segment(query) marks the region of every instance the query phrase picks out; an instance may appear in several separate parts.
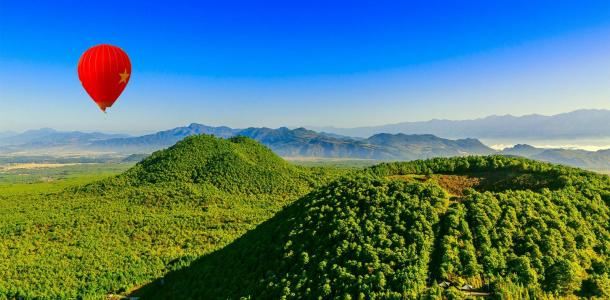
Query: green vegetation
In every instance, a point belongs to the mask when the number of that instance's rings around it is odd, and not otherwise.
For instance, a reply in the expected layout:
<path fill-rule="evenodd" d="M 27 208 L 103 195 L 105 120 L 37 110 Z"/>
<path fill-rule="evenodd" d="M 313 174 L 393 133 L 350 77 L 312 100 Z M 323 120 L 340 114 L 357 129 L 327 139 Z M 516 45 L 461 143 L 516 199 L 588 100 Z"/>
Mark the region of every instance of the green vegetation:
<path fill-rule="evenodd" d="M 292 166 L 273 153 L 270 149 L 248 138 L 236 137 L 224 140 L 209 136 L 188 137 L 166 151 L 160 151 L 155 153 L 112 181 L 122 188 L 124 185 L 135 186 L 145 186 L 152 185 L 160 187 L 189 184 L 212 187 L 224 192 L 246 194 L 301 194 L 316 184 L 317 176 L 312 176 L 314 172 L 310 170 Z"/>
<path fill-rule="evenodd" d="M 607 177 L 580 170 L 517 158 L 491 156 L 425 160 L 405 163 L 384 163 L 336 181 L 307 195 L 223 249 L 204 256 L 186 268 L 175 271 L 133 293 L 145 298 L 266 299 L 293 298 L 379 298 L 384 299 L 430 297 L 464 298 L 470 293 L 459 290 L 466 284 L 472 286 L 474 295 L 488 295 L 503 298 L 547 298 L 571 296 L 607 298 L 610 294 L 608 282 L 610 250 L 609 220 L 610 181 Z M 466 190 L 459 193 L 454 192 L 461 183 Z M 441 282 L 449 283 L 450 287 L 440 287 Z"/>
<path fill-rule="evenodd" d="M 313 157 L 284 157 L 287 161 L 293 164 L 302 166 L 311 167 L 326 167 L 349 168 L 360 168 L 369 167 L 379 163 L 379 160 L 367 159 L 347 159 L 335 158 Z"/>
<path fill-rule="evenodd" d="M 119 158 L 114 155 L 110 155 L 98 154 L 96 153 L 92 156 L 69 156 L 61 155 L 61 151 L 56 155 L 30 155 L 22 156 L 8 155 L 0 154 L 0 165 L 8 164 L 21 163 L 55 163 L 59 164 L 78 163 L 100 164 L 116 162 Z"/>
<path fill-rule="evenodd" d="M 505 297 L 517 297 L 525 295 L 533 297 L 566 296 L 571 295 L 606 298 L 610 296 L 610 181 L 608 177 L 579 170 L 521 159 L 496 156 L 446 159 L 437 159 L 407 163 L 394 163 L 378 165 L 370 169 L 371 173 L 384 175 L 427 174 L 487 174 L 491 171 L 495 172 L 494 176 L 481 178 L 478 190 L 470 189 L 447 209 L 440 225 L 437 263 L 431 271 L 435 280 L 451 282 L 460 286 L 467 283 L 477 288 Z"/>
<path fill-rule="evenodd" d="M 118 174 L 128 169 L 134 165 L 133 163 L 124 163 L 120 164 L 114 163 L 75 163 L 61 164 L 55 163 L 47 164 L 26 163 L 22 164 L 14 164 L 0 165 L 0 186 L 5 186 L 11 184 L 49 183 L 77 179 L 82 179 L 86 177 L 97 179 Z"/>
<path fill-rule="evenodd" d="M 312 168 L 288 164 L 265 147 L 248 138 L 219 139 L 209 136 L 192 136 L 163 151 L 156 152 L 122 174 L 98 180 L 83 179 L 82 184 L 65 184 L 63 190 L 17 192 L 25 184 L 0 194 L 0 298 L 107 298 L 109 294 L 134 295 L 148 298 L 253 299 L 322 298 L 363 299 L 464 298 L 470 293 L 501 298 L 610 297 L 610 178 L 596 173 L 518 158 L 500 156 L 445 158 L 399 163 L 384 163 L 364 169 Z M 459 290 L 465 284 L 474 287 L 472 293 Z"/>
<path fill-rule="evenodd" d="M 83 297 L 104 298 L 109 294 L 121 294 L 161 276 L 171 270 L 182 268 L 201 255 L 220 248 L 270 217 L 276 212 L 313 188 L 339 175 L 343 171 L 294 167 L 284 162 L 267 149 L 250 140 L 238 138 L 229 140 L 217 139 L 206 135 L 188 138 L 167 150 L 158 152 L 121 175 L 51 193 L 40 193 L 40 189 L 27 193 L 0 193 L 0 298 L 78 298 Z M 212 179 L 208 174 L 216 174 Z"/>
<path fill-rule="evenodd" d="M 432 227 L 438 220 L 438 212 L 444 209 L 446 198 L 443 191 L 437 186 L 430 186 L 378 179 L 365 176 L 341 179 L 304 197 L 286 209 L 224 249 L 203 257 L 188 268 L 171 273 L 163 279 L 163 285 L 158 282 L 138 292 L 146 298 L 192 298 L 215 299 L 250 297 L 257 299 L 304 298 L 326 298 L 373 297 L 390 298 L 413 297 L 425 291 L 428 264 L 434 236 Z"/>
<path fill-rule="evenodd" d="M 134 164 L 125 164 L 106 163 L 102 164 L 79 164 L 73 165 L 51 164 L 45 167 L 38 164 L 13 164 L 0 166 L 0 195 L 6 196 L 19 194 L 23 197 L 31 197 L 22 194 L 46 194 L 54 192 L 59 192 L 68 187 L 79 186 L 109 177 L 117 174 L 130 168 Z"/>

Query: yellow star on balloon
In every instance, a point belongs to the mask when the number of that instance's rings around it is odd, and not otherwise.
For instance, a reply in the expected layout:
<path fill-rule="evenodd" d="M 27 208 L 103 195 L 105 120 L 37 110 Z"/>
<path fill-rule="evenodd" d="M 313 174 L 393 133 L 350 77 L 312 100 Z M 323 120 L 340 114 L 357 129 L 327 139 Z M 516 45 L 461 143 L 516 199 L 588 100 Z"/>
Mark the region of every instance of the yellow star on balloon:
<path fill-rule="evenodd" d="M 127 73 L 126 68 L 124 72 L 119 74 L 119 75 L 121 78 L 119 82 L 120 83 L 127 83 L 127 80 L 130 75 L 131 74 Z"/>

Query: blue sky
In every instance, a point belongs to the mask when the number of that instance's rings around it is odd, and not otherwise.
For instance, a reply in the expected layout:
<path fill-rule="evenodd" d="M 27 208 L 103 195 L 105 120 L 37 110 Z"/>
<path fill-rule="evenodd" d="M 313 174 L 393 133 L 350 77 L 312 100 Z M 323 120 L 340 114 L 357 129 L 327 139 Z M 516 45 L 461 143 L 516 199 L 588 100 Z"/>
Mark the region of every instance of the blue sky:
<path fill-rule="evenodd" d="M 363 126 L 438 118 L 461 119 L 497 114 L 559 113 L 582 108 L 610 108 L 610 4 L 606 1 L 455 1 L 331 1 L 220 1 L 216 3 L 175 1 L 138 3 L 133 1 L 0 1 L 0 131 L 50 127 L 66 130 L 96 130 L 138 133 L 194 123 L 236 126 Z M 76 72 L 77 59 L 88 48 L 99 43 L 110 43 L 121 47 L 129 54 L 133 67 L 130 83 L 107 115 L 102 114 L 81 87 Z"/>

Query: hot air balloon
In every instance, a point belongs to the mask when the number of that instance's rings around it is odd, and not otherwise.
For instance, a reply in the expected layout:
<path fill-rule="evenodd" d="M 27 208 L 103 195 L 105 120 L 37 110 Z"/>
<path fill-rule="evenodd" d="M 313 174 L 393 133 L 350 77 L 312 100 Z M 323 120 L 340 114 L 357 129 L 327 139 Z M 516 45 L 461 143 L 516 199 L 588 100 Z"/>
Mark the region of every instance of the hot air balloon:
<path fill-rule="evenodd" d="M 125 88 L 131 76 L 131 64 L 128 55 L 120 48 L 112 45 L 102 44 L 90 48 L 82 54 L 78 64 L 78 75 L 82 85 L 86 91 L 103 112 L 115 102 Z"/>

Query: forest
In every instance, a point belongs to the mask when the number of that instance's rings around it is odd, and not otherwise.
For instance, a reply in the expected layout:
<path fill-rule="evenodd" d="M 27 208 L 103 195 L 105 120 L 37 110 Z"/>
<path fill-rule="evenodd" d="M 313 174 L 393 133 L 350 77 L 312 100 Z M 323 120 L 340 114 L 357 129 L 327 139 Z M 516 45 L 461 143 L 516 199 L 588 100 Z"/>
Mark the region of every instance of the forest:
<path fill-rule="evenodd" d="M 224 139 L 200 135 L 188 137 L 167 149 L 156 152 L 121 174 L 53 190 L 31 189 L 22 193 L 9 188 L 0 194 L 0 299 L 140 297 L 158 299 L 458 299 L 481 296 L 501 299 L 610 298 L 610 177 L 583 170 L 507 156 L 473 156 L 384 163 L 362 168 L 297 166 L 286 162 L 264 146 L 247 137 Z"/>

